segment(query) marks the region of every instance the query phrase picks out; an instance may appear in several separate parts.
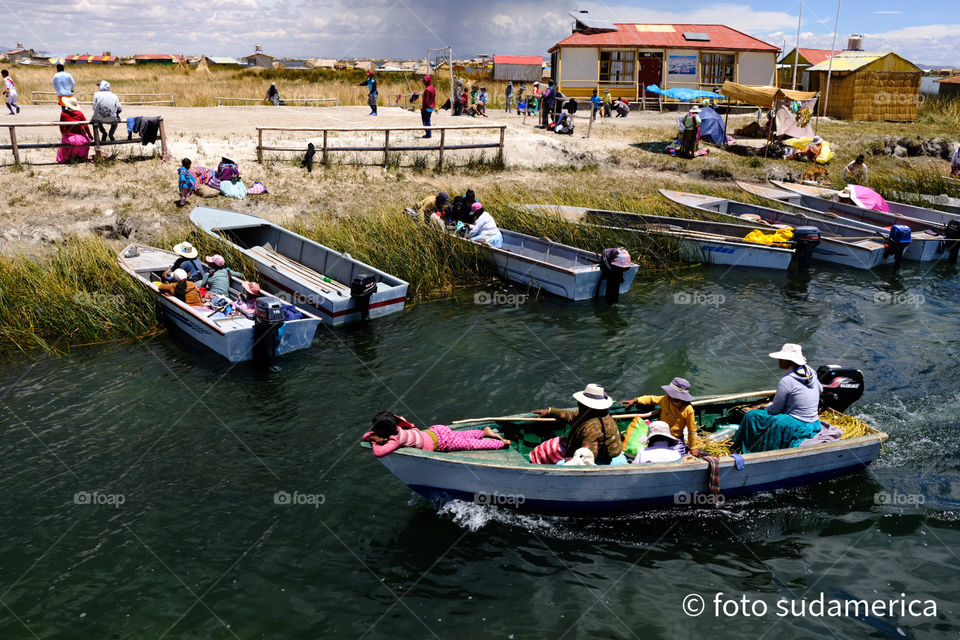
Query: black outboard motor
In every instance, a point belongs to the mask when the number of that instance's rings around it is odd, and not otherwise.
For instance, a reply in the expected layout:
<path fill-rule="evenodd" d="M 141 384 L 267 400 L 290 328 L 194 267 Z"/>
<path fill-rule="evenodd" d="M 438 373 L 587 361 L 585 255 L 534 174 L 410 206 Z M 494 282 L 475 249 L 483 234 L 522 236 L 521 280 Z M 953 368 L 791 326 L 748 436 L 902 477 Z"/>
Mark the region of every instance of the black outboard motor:
<path fill-rule="evenodd" d="M 350 286 L 351 297 L 354 301 L 354 306 L 360 313 L 361 317 L 361 321 L 367 321 L 369 317 L 369 307 L 370 299 L 377 288 L 377 284 L 374 275 L 366 273 L 360 273 L 352 279 Z"/>
<path fill-rule="evenodd" d="M 884 252 L 884 257 L 887 257 L 893 253 L 895 261 L 894 263 L 895 269 L 900 269 L 902 262 L 902 258 L 905 248 L 911 243 L 912 239 L 911 229 L 905 225 L 898 225 L 896 224 L 891 226 L 889 233 L 889 239 Z"/>
<path fill-rule="evenodd" d="M 948 241 L 949 252 L 949 264 L 956 264 L 960 250 L 960 221 L 956 220 L 950 220 L 945 228 L 944 235 Z"/>
<path fill-rule="evenodd" d="M 275 363 L 280 340 L 280 331 L 284 323 L 283 301 L 271 296 L 262 296 L 256 299 L 256 308 L 254 328 L 254 335 L 253 358 L 255 363 L 270 370 L 278 370 Z"/>
<path fill-rule="evenodd" d="M 618 302 L 621 286 L 624 279 L 624 275 L 629 269 L 632 264 L 629 253 L 624 247 L 604 249 L 600 255 L 599 265 L 601 272 L 600 284 L 606 281 L 606 292 L 605 297 L 607 302 L 612 304 Z M 599 284 L 597 292 L 599 293 Z"/>
<path fill-rule="evenodd" d="M 839 412 L 843 412 L 861 397 L 864 391 L 864 382 L 863 373 L 859 369 L 837 365 L 825 365 L 817 368 L 817 376 L 823 388 L 820 400 L 820 410 L 833 409 Z"/>
<path fill-rule="evenodd" d="M 799 226 L 795 228 L 793 238 L 793 244 L 795 248 L 795 258 L 797 268 L 804 270 L 808 269 L 811 263 L 814 250 L 820 243 L 820 233 L 818 228 L 813 226 Z"/>

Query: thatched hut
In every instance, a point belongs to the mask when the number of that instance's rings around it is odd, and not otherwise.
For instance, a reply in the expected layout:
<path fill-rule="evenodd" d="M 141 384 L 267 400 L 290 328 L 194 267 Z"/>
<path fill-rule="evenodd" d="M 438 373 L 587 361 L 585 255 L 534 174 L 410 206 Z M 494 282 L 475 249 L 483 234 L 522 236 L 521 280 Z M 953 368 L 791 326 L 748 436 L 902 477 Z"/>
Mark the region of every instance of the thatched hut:
<path fill-rule="evenodd" d="M 821 97 L 818 109 L 821 115 L 851 120 L 912 122 L 916 120 L 919 103 L 919 94 L 922 70 L 911 62 L 892 52 L 845 51 L 810 68 L 810 91 L 820 91 Z M 826 95 L 827 75 L 829 69 L 831 73 L 829 96 Z"/>

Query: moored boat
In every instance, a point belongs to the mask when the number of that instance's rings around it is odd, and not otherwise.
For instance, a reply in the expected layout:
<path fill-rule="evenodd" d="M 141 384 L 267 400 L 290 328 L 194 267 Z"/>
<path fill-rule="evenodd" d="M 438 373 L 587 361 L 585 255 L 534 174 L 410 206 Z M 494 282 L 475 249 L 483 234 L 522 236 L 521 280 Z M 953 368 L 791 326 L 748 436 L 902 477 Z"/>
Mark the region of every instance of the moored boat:
<path fill-rule="evenodd" d="M 784 270 L 789 267 L 795 253 L 793 248 L 767 245 L 744 241 L 744 236 L 757 227 L 708 221 L 666 217 L 581 207 L 553 205 L 522 205 L 525 210 L 536 213 L 556 213 L 571 222 L 666 238 L 678 245 L 682 260 L 694 263 Z"/>
<path fill-rule="evenodd" d="M 225 239 L 251 260 L 262 278 L 284 293 L 296 305 L 318 316 L 327 324 L 335 326 L 368 318 L 376 318 L 401 310 L 405 303 L 408 283 L 396 277 L 256 216 L 236 212 L 197 206 L 190 214 L 190 220 L 209 235 Z"/>
<path fill-rule="evenodd" d="M 118 254 L 118 265 L 147 289 L 153 293 L 166 319 L 173 325 L 202 344 L 232 362 L 237 362 L 255 359 L 254 345 L 258 337 L 257 320 L 241 315 L 226 316 L 207 306 L 193 307 L 172 296 L 162 294 L 154 283 L 161 279 L 161 274 L 173 264 L 178 255 L 170 251 L 145 245 L 131 244 Z M 303 310 L 301 319 L 283 321 L 276 348 L 276 356 L 296 350 L 309 348 L 321 319 Z M 233 300 L 241 292 L 241 280 L 232 276 L 230 285 Z M 271 298 L 280 304 L 280 299 Z"/>
<path fill-rule="evenodd" d="M 893 264 L 895 255 L 886 249 L 883 236 L 835 221 L 813 220 L 801 213 L 791 213 L 720 197 L 662 189 L 658 190 L 664 197 L 697 213 L 724 216 L 744 223 L 798 227 L 812 225 L 820 231 L 820 242 L 813 250 L 812 259 L 860 269 L 870 269 L 881 264 Z"/>
<path fill-rule="evenodd" d="M 585 300 L 605 295 L 608 281 L 601 266 L 601 256 L 594 252 L 500 228 L 503 239 L 502 247 L 498 248 L 484 243 L 479 243 L 502 276 L 510 281 L 539 288 L 550 293 L 576 301 Z M 618 293 L 623 294 L 628 291 L 637 273 L 638 265 L 632 264 L 622 270 L 622 279 Z M 408 209 L 406 213 L 419 221 L 420 215 Z M 460 238 L 465 242 L 472 241 Z"/>
<path fill-rule="evenodd" d="M 898 214 L 865 209 L 812 195 L 768 186 L 741 182 L 737 182 L 738 186 L 749 193 L 766 199 L 784 204 L 794 211 L 802 213 L 818 221 L 837 221 L 846 225 L 859 227 L 868 232 L 888 234 L 888 228 L 896 223 L 910 228 L 912 233 L 911 242 L 904 250 L 903 257 L 908 260 L 923 262 L 941 258 L 946 250 L 942 227 L 931 222 L 915 219 Z"/>
<path fill-rule="evenodd" d="M 528 413 L 494 419 L 484 419 L 451 429 L 481 429 L 490 425 L 512 441 L 509 449 L 451 452 L 436 452 L 404 447 L 377 459 L 412 490 L 426 498 L 444 502 L 455 499 L 536 511 L 579 513 L 628 511 L 654 507 L 710 503 L 708 464 L 697 459 L 687 462 L 583 466 L 532 464 L 527 454 L 537 443 L 566 431 L 553 423 L 535 419 Z M 741 467 L 731 455 L 719 458 L 719 491 L 723 498 L 808 484 L 864 470 L 879 454 L 888 434 L 869 428 L 866 435 L 788 449 L 743 454 Z M 725 420 L 734 406 L 770 399 L 774 391 L 761 391 L 733 396 L 706 398 L 694 402 L 698 425 L 710 428 Z M 622 431 L 631 419 L 620 418 L 611 410 Z"/>

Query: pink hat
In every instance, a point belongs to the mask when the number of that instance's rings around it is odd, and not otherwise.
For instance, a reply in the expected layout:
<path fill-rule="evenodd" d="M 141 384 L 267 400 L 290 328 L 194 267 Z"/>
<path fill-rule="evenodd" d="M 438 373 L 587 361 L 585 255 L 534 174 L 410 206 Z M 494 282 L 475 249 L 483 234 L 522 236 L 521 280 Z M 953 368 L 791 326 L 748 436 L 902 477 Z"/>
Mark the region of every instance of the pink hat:
<path fill-rule="evenodd" d="M 252 295 L 259 296 L 261 291 L 259 286 L 256 282 L 244 281 L 242 284 L 242 288 L 247 292 Z"/>
<path fill-rule="evenodd" d="M 482 209 L 482 204 L 479 202 L 474 202 L 471 208 L 471 212 L 475 212 L 481 209 Z"/>
<path fill-rule="evenodd" d="M 206 256 L 204 261 L 217 267 L 222 267 L 225 265 L 225 261 L 223 257 L 217 253 L 212 256 Z"/>

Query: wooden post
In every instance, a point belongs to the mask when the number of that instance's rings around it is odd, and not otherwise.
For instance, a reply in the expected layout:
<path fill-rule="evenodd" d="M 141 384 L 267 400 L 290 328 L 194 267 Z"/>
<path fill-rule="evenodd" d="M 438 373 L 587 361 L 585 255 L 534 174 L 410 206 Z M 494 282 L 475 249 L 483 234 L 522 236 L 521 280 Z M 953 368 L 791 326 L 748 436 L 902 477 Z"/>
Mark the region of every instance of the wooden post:
<path fill-rule="evenodd" d="M 176 106 L 175 99 L 175 94 L 171 93 L 170 95 L 171 99 L 171 106 L 175 107 Z"/>
<path fill-rule="evenodd" d="M 165 131 L 164 121 L 161 116 L 159 124 L 159 129 L 161 149 L 161 162 L 165 163 L 167 158 L 168 152 L 167 144 L 166 140 Z"/>
<path fill-rule="evenodd" d="M 589 138 L 592 129 L 592 125 L 596 114 L 596 111 L 591 104 L 591 115 L 589 119 L 587 131 L 586 138 Z"/>
<path fill-rule="evenodd" d="M 14 162 L 16 165 L 20 165 L 20 160 L 19 151 L 16 134 L 16 130 L 15 126 L 10 126 L 9 128 L 12 150 L 14 158 Z"/>
<path fill-rule="evenodd" d="M 262 129 L 258 128 L 257 133 L 258 133 L 257 154 L 257 159 L 258 163 L 263 164 L 263 133 Z"/>
<path fill-rule="evenodd" d="M 101 156 L 100 143 L 98 127 L 95 124 L 91 126 L 93 136 L 94 148 L 94 158 L 97 159 Z"/>
<path fill-rule="evenodd" d="M 646 101 L 646 90 L 645 86 L 642 86 L 642 94 L 641 111 L 645 111 Z"/>
<path fill-rule="evenodd" d="M 445 138 L 445 128 L 441 128 L 440 131 L 439 154 L 437 168 L 439 170 L 441 170 L 443 165 L 444 152 Z"/>
<path fill-rule="evenodd" d="M 323 138 L 322 161 L 325 166 L 328 160 L 328 131 L 325 129 L 323 132 Z"/>
<path fill-rule="evenodd" d="M 502 125 L 500 128 L 500 136 L 498 152 L 498 164 L 502 166 L 504 159 L 504 151 L 505 133 L 506 125 Z"/>
<path fill-rule="evenodd" d="M 389 147 L 390 129 L 385 130 L 384 155 L 384 167 L 387 167 L 389 162 Z"/>

